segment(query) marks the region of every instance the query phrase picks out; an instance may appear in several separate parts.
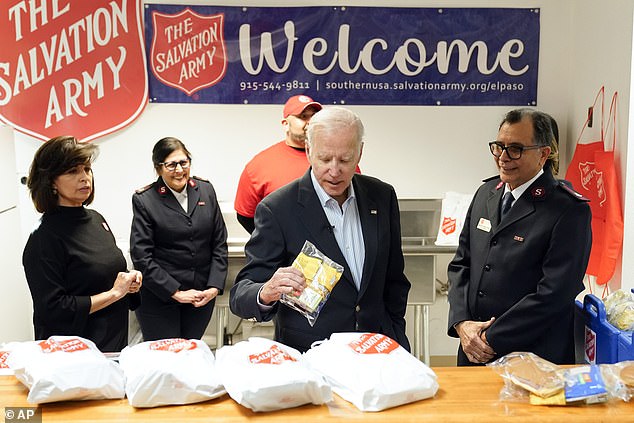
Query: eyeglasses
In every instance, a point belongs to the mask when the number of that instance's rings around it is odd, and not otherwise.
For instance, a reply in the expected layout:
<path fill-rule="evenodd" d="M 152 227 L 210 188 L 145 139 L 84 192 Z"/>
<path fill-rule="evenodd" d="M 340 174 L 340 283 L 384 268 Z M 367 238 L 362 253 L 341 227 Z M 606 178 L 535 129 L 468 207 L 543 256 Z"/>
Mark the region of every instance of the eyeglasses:
<path fill-rule="evenodd" d="M 526 146 L 518 145 L 512 145 L 506 146 L 498 141 L 493 141 L 488 143 L 491 153 L 496 157 L 500 157 L 505 150 L 510 160 L 515 160 L 520 159 L 524 150 L 528 150 L 540 148 L 545 146 L 537 145 Z"/>
<path fill-rule="evenodd" d="M 190 164 L 190 159 L 186 159 L 186 160 L 177 161 L 165 162 L 160 162 L 159 165 L 164 165 L 165 169 L 171 172 L 175 171 L 178 165 L 180 165 L 183 170 L 189 168 Z"/>

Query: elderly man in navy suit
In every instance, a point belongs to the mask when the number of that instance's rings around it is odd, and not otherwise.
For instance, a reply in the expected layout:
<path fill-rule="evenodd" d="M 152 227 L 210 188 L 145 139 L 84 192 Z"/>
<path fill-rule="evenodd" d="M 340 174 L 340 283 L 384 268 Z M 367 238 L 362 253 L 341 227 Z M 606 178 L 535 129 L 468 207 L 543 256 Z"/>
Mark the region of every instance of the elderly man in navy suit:
<path fill-rule="evenodd" d="M 574 299 L 583 288 L 583 279 L 591 248 L 590 210 L 586 199 L 571 189 L 567 183 L 555 179 L 550 169 L 552 132 L 550 115 L 527 108 L 510 111 L 502 120 L 496 140 L 488 143 L 500 175 L 485 180 L 473 198 L 460 236 L 458 249 L 448 268 L 450 312 L 448 322 L 448 335 L 460 338 L 458 365 L 481 365 L 513 351 L 529 351 L 557 364 L 574 363 Z"/>
<path fill-rule="evenodd" d="M 396 195 L 393 187 L 375 178 L 354 173 L 362 154 L 363 125 L 358 116 L 347 109 L 339 107 L 325 107 L 311 119 L 308 129 L 306 150 L 311 167 L 303 176 L 267 196 L 257 207 L 255 215 L 255 230 L 246 246 L 247 264 L 238 274 L 230 295 L 230 308 L 236 315 L 261 321 L 275 320 L 275 340 L 302 351 L 308 350 L 313 342 L 327 338 L 334 332 L 360 331 L 381 333 L 392 338 L 408 350 L 410 345 L 405 333 L 405 311 L 410 284 L 404 273 L 399 211 Z M 303 291 L 307 283 L 301 272 L 290 266 L 306 240 L 312 242 L 320 251 L 344 267 L 343 274 L 312 327 L 302 314 L 279 302 L 282 294 Z"/>

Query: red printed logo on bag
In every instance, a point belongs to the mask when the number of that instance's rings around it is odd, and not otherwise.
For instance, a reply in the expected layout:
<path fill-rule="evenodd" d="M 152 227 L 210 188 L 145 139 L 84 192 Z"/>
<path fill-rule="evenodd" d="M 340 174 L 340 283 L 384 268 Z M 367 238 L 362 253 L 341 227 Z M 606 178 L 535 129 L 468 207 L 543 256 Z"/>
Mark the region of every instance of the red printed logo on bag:
<path fill-rule="evenodd" d="M 585 329 L 585 358 L 587 362 L 592 364 L 596 363 L 596 333 L 586 326 Z"/>
<path fill-rule="evenodd" d="M 89 347 L 86 343 L 81 340 L 76 338 L 58 341 L 53 339 L 48 338 L 50 339 L 39 342 L 39 345 L 44 353 L 63 352 L 74 352 L 89 349 Z"/>
<path fill-rule="evenodd" d="M 595 162 L 579 162 L 579 168 L 581 180 L 581 184 L 585 190 L 592 193 L 595 192 L 600 206 L 602 206 L 605 202 L 607 198 L 606 195 L 605 185 L 603 176 L 603 172 L 596 171 Z"/>
<path fill-rule="evenodd" d="M 442 232 L 446 235 L 449 235 L 455 232 L 456 228 L 456 219 L 454 218 L 444 217 L 443 220 L 441 228 Z"/>
<path fill-rule="evenodd" d="M 354 351 L 360 354 L 388 354 L 399 347 L 398 343 L 385 335 L 372 333 L 362 334 L 359 339 L 348 344 Z"/>
<path fill-rule="evenodd" d="M 149 350 L 166 351 L 173 352 L 177 353 L 183 351 L 197 349 L 197 345 L 194 341 L 180 338 L 172 338 L 170 339 L 166 339 L 155 341 L 149 344 Z"/>
<path fill-rule="evenodd" d="M 5 369 L 9 368 L 9 367 L 6 362 L 10 354 L 10 352 L 8 351 L 0 351 L 0 369 Z"/>
<path fill-rule="evenodd" d="M 278 365 L 283 363 L 286 361 L 293 361 L 291 362 L 298 361 L 276 345 L 273 345 L 270 349 L 262 353 L 249 355 L 249 361 L 254 364 L 273 364 Z"/>
<path fill-rule="evenodd" d="M 207 16 L 198 14 L 188 8 L 177 14 L 172 15 L 156 12 L 152 13 L 153 25 L 153 37 L 150 56 L 151 69 L 156 78 L 167 85 L 181 90 L 190 96 L 201 89 L 212 86 L 224 79 L 227 67 L 226 51 L 224 40 L 224 14 Z"/>

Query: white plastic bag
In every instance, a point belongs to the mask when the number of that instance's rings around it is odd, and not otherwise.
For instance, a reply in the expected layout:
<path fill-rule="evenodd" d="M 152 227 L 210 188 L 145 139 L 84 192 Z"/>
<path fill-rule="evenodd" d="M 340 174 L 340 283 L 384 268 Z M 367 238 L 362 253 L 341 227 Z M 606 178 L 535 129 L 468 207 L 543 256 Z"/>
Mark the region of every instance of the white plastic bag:
<path fill-rule="evenodd" d="M 455 192 L 447 192 L 442 202 L 441 214 L 437 236 L 435 245 L 442 246 L 457 246 L 459 243 L 459 235 L 462 230 L 468 209 L 472 199 L 472 195 L 468 194 L 463 194 Z"/>
<path fill-rule="evenodd" d="M 404 349 L 395 341 L 385 335 L 373 333 L 335 333 L 328 340 L 317 343 L 303 355 L 308 366 L 324 376 L 331 386 L 334 392 L 363 411 L 377 411 L 428 398 L 433 397 L 438 389 L 437 377 L 431 369 Z"/>
<path fill-rule="evenodd" d="M 10 342 L 8 343 L 4 343 L 0 344 L 0 375 L 13 375 L 14 371 L 9 367 L 8 360 L 12 350 L 20 343 L 16 342 Z"/>
<path fill-rule="evenodd" d="M 228 394 L 238 403 L 256 412 L 270 411 L 295 407 L 310 403 L 322 404 L 332 400 L 332 391 L 324 379 L 306 367 L 299 351 L 274 341 L 263 338 L 252 337 L 247 341 L 243 341 L 231 346 L 224 346 L 216 352 L 217 369 Z"/>
<path fill-rule="evenodd" d="M 216 372 L 214 356 L 208 346 L 200 340 L 172 339 L 165 339 L 156 341 L 149 341 L 124 348 L 119 358 L 119 363 L 126 376 L 126 384 L 125 388 L 129 403 L 135 407 L 151 407 L 176 404 L 189 404 L 204 401 L 221 396 L 226 392 Z"/>
<path fill-rule="evenodd" d="M 92 341 L 76 336 L 52 336 L 46 340 L 17 343 L 13 348 L 7 360 L 17 379 L 30 389 L 26 400 L 31 403 L 43 403 L 70 400 L 115 399 L 124 398 L 124 376 L 118 365 L 103 354 Z"/>

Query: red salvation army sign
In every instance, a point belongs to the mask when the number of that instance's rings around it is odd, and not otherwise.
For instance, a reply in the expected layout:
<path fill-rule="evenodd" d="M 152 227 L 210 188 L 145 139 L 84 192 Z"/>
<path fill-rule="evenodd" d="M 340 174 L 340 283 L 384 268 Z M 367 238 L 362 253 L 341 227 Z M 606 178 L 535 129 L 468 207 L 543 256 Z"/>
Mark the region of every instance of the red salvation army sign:
<path fill-rule="evenodd" d="M 212 15 L 200 15 L 187 8 L 176 14 L 166 14 L 155 11 L 152 15 L 154 30 L 150 58 L 151 70 L 157 79 L 169 86 L 179 89 L 190 96 L 200 89 L 212 86 L 222 80 L 225 75 L 227 66 L 224 38 L 224 14 Z"/>
<path fill-rule="evenodd" d="M 51 0 L 30 1 L 24 0 L 4 0 L 0 4 L 0 117 L 2 121 L 19 131 L 43 140 L 62 135 L 73 135 L 84 143 L 122 128 L 138 117 L 147 103 L 148 89 L 143 41 L 141 0 L 93 0 L 89 1 Z"/>

